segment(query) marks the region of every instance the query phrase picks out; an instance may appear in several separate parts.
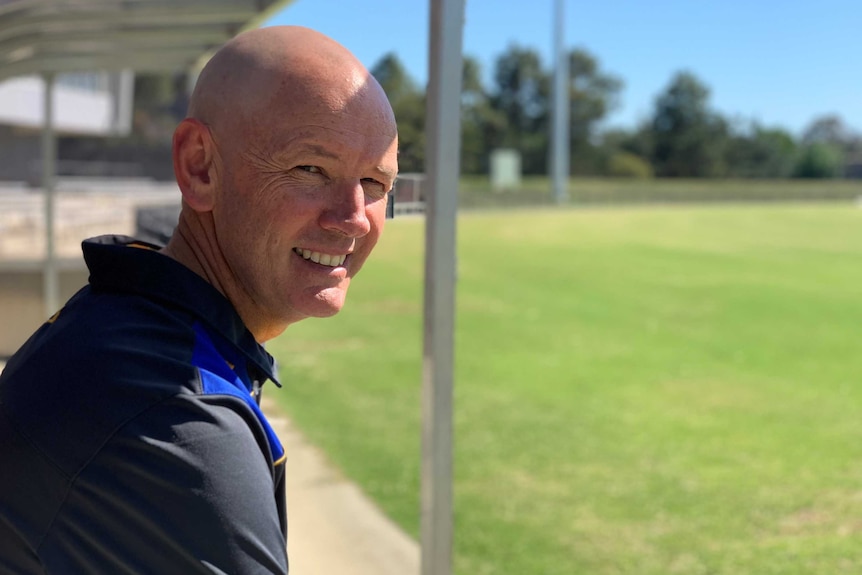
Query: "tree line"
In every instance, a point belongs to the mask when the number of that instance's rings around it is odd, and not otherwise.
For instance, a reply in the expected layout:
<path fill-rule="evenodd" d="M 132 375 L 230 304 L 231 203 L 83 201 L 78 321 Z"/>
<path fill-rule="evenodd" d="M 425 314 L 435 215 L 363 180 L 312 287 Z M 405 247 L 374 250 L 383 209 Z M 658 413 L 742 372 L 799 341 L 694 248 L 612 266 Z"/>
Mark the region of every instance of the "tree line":
<path fill-rule="evenodd" d="M 570 171 L 573 176 L 709 178 L 817 178 L 862 177 L 862 135 L 847 127 L 838 115 L 815 117 L 799 139 L 783 128 L 725 117 L 711 107 L 709 86 L 688 70 L 676 73 L 655 100 L 650 117 L 632 129 L 603 129 L 602 121 L 618 106 L 623 79 L 602 69 L 596 57 L 580 47 L 569 52 L 569 119 Z M 521 153 L 522 172 L 527 175 L 548 174 L 553 71 L 544 67 L 536 50 L 512 45 L 494 61 L 492 86 L 483 85 L 480 63 L 469 55 L 464 57 L 461 105 L 462 132 L 461 147 L 461 171 L 465 174 L 488 174 L 490 151 L 500 148 L 516 149 Z M 399 163 L 402 172 L 424 171 L 425 94 L 394 53 L 384 56 L 371 70 L 389 97 L 398 122 L 400 145 Z"/>

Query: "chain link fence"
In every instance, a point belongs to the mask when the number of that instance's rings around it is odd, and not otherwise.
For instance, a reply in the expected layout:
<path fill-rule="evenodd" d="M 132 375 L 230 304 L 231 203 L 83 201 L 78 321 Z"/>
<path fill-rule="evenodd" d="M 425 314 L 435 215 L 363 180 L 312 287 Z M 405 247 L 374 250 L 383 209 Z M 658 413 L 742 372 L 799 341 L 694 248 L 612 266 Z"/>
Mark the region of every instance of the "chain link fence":
<path fill-rule="evenodd" d="M 568 188 L 568 206 L 620 206 L 668 204 L 762 203 L 769 202 L 862 202 L 862 179 L 840 180 L 680 180 L 665 179 L 645 180 L 620 179 L 571 179 Z M 488 178 L 469 176 L 461 178 L 458 194 L 459 209 L 497 209 L 556 205 L 550 179 L 544 177 L 524 178 L 519 186 L 505 190 L 494 190 Z M 423 174 L 399 175 L 395 191 L 396 214 L 423 212 L 427 185 Z"/>

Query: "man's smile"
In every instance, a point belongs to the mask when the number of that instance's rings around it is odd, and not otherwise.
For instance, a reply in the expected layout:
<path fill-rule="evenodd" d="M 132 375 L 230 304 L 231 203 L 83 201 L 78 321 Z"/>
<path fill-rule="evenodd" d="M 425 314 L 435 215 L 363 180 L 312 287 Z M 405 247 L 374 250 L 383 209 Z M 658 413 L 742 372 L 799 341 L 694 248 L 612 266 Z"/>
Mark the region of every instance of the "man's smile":
<path fill-rule="evenodd" d="M 297 247 L 293 251 L 305 259 L 321 265 L 332 267 L 340 267 L 345 261 L 348 254 L 332 255 L 301 248 Z"/>

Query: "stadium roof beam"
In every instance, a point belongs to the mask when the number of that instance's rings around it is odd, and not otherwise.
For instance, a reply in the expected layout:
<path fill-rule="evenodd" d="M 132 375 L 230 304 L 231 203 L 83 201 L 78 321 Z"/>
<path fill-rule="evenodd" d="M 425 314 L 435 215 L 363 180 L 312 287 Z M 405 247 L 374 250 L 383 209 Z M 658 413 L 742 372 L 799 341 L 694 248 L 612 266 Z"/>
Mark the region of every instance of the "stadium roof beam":
<path fill-rule="evenodd" d="M 185 69 L 188 64 L 186 52 L 182 50 L 164 49 L 160 53 L 154 50 L 145 56 L 136 56 L 135 71 L 140 72 L 160 72 Z M 67 57 L 57 56 L 36 59 L 26 64 L 11 64 L 6 67 L 15 76 L 30 75 L 33 63 L 42 67 L 45 73 L 59 74 L 63 70 L 84 66 L 90 59 L 86 56 L 81 54 Z M 119 49 L 113 56 L 101 58 L 100 65 L 100 71 L 116 71 L 129 69 L 127 56 L 128 52 Z"/>
<path fill-rule="evenodd" d="M 155 72 L 192 70 L 202 64 L 211 52 L 241 31 L 256 27 L 293 0 L 0 0 L 0 81 L 18 76 L 41 75 L 45 82 L 42 173 L 43 191 L 45 198 L 45 225 L 44 298 L 47 317 L 60 307 L 54 235 L 56 141 L 53 122 L 53 99 L 55 75 L 66 73 L 129 70 Z"/>
<path fill-rule="evenodd" d="M 150 48 L 159 46 L 212 44 L 220 42 L 224 36 L 223 31 L 208 29 L 199 29 L 192 26 L 183 26 L 167 32 L 148 30 L 128 30 L 120 32 L 113 30 L 78 30 L 66 32 L 59 36 L 34 33 L 22 34 L 0 40 L 0 53 L 4 53 L 8 61 L 18 61 L 20 53 L 56 53 L 61 50 L 107 51 L 117 47 L 136 48 Z"/>
<path fill-rule="evenodd" d="M 277 10 L 289 4 L 291 0 L 0 0 L 0 80 L 21 75 L 127 69 L 153 71 L 191 69 L 213 50 L 243 30 L 257 26 Z"/>

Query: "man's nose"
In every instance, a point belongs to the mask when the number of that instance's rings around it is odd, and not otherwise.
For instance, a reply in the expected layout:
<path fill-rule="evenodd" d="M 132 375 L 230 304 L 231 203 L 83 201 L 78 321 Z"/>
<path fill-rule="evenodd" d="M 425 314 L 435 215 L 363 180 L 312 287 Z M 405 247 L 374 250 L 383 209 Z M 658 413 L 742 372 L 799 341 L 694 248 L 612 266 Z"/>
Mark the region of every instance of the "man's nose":
<path fill-rule="evenodd" d="M 366 198 L 364 190 L 359 180 L 350 180 L 352 181 L 339 183 L 333 191 L 332 197 L 328 198 L 329 204 L 324 211 L 321 220 L 321 225 L 326 229 L 336 231 L 348 237 L 361 237 L 369 233 L 371 226 L 366 213 Z"/>

